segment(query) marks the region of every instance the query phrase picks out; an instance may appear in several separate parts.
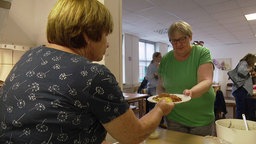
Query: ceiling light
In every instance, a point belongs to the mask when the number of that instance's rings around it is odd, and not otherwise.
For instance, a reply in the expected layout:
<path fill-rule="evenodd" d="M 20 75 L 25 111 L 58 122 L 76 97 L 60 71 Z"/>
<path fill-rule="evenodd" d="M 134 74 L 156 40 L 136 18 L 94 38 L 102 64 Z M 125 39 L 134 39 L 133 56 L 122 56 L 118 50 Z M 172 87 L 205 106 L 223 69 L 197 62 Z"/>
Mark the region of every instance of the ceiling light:
<path fill-rule="evenodd" d="M 249 20 L 256 20 L 256 13 L 251 13 L 253 14 L 249 14 L 245 15 L 246 19 Z"/>
<path fill-rule="evenodd" d="M 168 32 L 168 28 L 164 28 L 160 29 L 154 30 L 154 32 L 161 34 L 161 35 L 169 33 Z"/>

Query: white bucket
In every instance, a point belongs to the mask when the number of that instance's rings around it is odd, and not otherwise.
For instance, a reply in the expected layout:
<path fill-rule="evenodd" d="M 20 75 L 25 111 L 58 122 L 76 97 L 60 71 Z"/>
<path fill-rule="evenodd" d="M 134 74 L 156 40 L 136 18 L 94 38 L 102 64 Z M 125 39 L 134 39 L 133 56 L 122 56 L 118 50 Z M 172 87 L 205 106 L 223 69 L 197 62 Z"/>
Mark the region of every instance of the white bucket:
<path fill-rule="evenodd" d="M 256 122 L 247 120 L 249 131 L 246 131 L 244 121 L 240 119 L 220 119 L 215 122 L 216 126 L 217 137 L 221 138 L 233 144 L 255 144 L 256 142 Z"/>

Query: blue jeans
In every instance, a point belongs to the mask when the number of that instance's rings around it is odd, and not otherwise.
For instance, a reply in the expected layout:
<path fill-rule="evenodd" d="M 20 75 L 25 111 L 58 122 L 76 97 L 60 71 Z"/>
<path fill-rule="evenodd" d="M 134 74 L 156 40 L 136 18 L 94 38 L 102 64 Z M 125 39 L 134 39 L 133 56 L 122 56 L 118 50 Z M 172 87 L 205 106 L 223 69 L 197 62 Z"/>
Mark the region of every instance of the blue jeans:
<path fill-rule="evenodd" d="M 236 105 L 236 118 L 238 119 L 242 119 L 242 114 L 245 114 L 246 112 L 246 99 L 250 96 L 248 92 L 242 87 L 239 88 L 231 94 L 235 97 Z"/>

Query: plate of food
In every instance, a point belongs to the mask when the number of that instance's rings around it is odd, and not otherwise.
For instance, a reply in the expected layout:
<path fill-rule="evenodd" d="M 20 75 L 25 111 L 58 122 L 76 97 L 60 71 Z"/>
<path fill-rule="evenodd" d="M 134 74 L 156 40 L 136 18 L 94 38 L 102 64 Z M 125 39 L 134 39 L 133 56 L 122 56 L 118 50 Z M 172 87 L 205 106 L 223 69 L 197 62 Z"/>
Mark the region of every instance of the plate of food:
<path fill-rule="evenodd" d="M 186 96 L 182 94 L 175 94 L 161 93 L 161 94 L 148 97 L 147 100 L 150 102 L 154 103 L 158 103 L 160 100 L 165 99 L 166 102 L 174 102 L 176 104 L 186 102 L 190 100 L 191 98 L 190 96 Z"/>

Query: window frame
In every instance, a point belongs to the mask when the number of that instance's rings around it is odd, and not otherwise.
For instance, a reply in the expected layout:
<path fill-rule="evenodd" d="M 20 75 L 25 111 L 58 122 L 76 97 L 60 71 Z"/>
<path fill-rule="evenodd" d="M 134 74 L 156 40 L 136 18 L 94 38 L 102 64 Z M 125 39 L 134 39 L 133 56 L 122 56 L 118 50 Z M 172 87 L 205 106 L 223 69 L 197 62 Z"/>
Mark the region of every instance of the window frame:
<path fill-rule="evenodd" d="M 139 78 L 138 78 L 139 80 L 137 81 L 141 82 L 142 82 L 142 81 L 146 75 L 147 68 L 150 63 L 151 62 L 153 53 L 156 52 L 157 48 L 156 50 L 156 43 L 151 41 L 140 39 L 139 42 L 139 49 L 138 47 L 139 54 Z M 147 44 L 153 45 L 153 49 L 152 54 L 149 55 L 150 59 L 146 58 L 148 57 L 148 54 L 147 54 L 149 50 L 148 51 L 149 47 L 148 49 Z M 144 52 L 146 52 L 142 55 L 145 57 L 142 59 L 140 57 L 142 54 L 140 52 L 140 43 L 144 43 Z M 140 64 L 143 63 L 145 64 Z"/>

